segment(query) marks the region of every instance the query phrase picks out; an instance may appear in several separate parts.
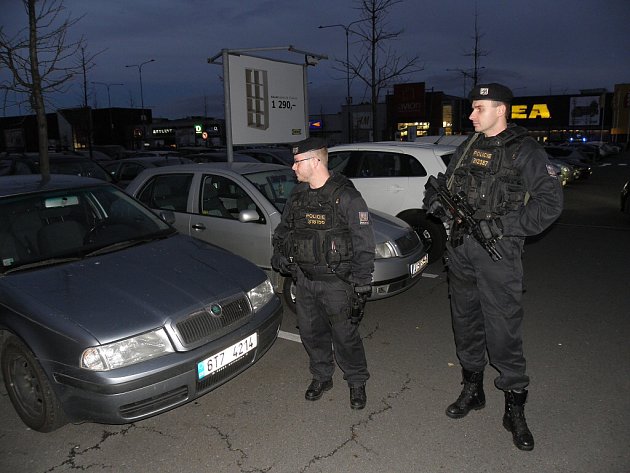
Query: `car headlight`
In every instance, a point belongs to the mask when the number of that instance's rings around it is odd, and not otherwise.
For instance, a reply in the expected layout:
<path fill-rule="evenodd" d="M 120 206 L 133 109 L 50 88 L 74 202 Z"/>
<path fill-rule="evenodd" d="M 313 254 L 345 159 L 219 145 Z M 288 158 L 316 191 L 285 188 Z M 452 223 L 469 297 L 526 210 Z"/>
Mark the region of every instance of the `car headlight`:
<path fill-rule="evenodd" d="M 375 250 L 375 259 L 384 258 L 389 258 L 396 257 L 397 255 L 395 247 L 393 243 L 389 241 L 377 244 Z"/>
<path fill-rule="evenodd" d="M 271 300 L 274 294 L 273 287 L 268 277 L 264 282 L 249 291 L 248 291 L 247 295 L 254 311 L 256 311 L 261 308 Z"/>
<path fill-rule="evenodd" d="M 156 330 L 126 339 L 101 346 L 88 348 L 83 353 L 81 359 L 81 367 L 96 371 L 106 371 L 127 366 L 161 356 L 174 351 L 173 347 L 164 329 L 161 328 Z"/>

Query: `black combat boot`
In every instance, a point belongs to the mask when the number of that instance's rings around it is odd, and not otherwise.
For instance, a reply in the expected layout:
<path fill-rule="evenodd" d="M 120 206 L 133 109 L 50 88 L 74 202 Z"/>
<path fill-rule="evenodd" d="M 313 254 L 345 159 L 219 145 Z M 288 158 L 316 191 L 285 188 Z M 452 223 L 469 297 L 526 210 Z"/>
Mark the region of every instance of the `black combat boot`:
<path fill-rule="evenodd" d="M 505 413 L 503 419 L 503 425 L 505 429 L 512 433 L 514 445 L 521 450 L 530 451 L 534 449 L 534 438 L 527 425 L 524 413 L 524 407 L 527 396 L 527 389 L 521 390 L 505 391 Z"/>
<path fill-rule="evenodd" d="M 475 372 L 465 370 L 462 370 L 463 376 L 462 382 L 463 386 L 462 392 L 456 401 L 447 407 L 446 411 L 446 415 L 453 419 L 461 418 L 467 415 L 471 409 L 478 410 L 485 407 L 485 394 L 483 388 L 483 371 Z"/>

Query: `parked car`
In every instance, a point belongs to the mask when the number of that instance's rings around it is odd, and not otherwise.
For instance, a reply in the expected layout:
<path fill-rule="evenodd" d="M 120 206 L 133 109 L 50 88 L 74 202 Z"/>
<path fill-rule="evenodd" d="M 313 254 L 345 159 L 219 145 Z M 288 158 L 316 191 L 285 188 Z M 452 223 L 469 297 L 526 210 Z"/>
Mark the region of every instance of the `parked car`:
<path fill-rule="evenodd" d="M 265 273 L 248 261 L 225 250 L 179 233 L 163 219 L 173 219 L 165 212 L 162 219 L 115 186 L 95 179 L 55 175 L 45 184 L 38 175 L 0 177 L 0 364 L 6 390 L 15 409 L 28 428 L 47 433 L 70 421 L 91 421 L 112 424 L 131 423 L 195 400 L 244 371 L 264 354 L 275 341 L 282 318 L 282 305 Z"/>
<path fill-rule="evenodd" d="M 600 150 L 597 146 L 586 143 L 580 141 L 578 142 L 571 142 L 562 144 L 561 146 L 566 147 L 577 150 L 583 153 L 587 158 L 589 162 L 595 162 L 601 160 Z"/>
<path fill-rule="evenodd" d="M 437 145 L 430 143 L 408 142 L 376 142 L 372 143 L 357 143 L 335 146 L 329 149 L 329 168 L 343 174 L 351 179 L 370 207 L 397 217 L 405 221 L 421 235 L 427 232 L 431 242 L 429 262 L 437 261 L 443 254 L 447 237 L 446 229 L 441 221 L 427 214 L 422 203 L 425 185 L 429 176 L 444 172 L 456 148 L 455 146 Z"/>
<path fill-rule="evenodd" d="M 238 150 L 238 153 L 248 155 L 256 159 L 261 162 L 286 165 L 288 166 L 292 166 L 294 161 L 292 152 L 289 148 L 269 147 L 267 148 L 243 148 Z"/>
<path fill-rule="evenodd" d="M 294 292 L 291 278 L 284 278 L 271 269 L 272 235 L 281 218 L 281 213 L 288 197 L 296 182 L 294 171 L 286 166 L 261 163 L 210 163 L 204 164 L 174 166 L 144 170 L 125 190 L 151 208 L 158 210 L 171 210 L 175 216 L 175 226 L 180 232 L 223 247 L 250 260 L 268 273 L 272 279 L 276 291 L 282 293 L 289 307 L 294 309 Z M 396 294 L 407 289 L 418 280 L 428 261 L 426 246 L 412 229 L 401 220 L 375 211 L 372 216 L 376 241 L 376 255 L 372 299 L 378 299 Z"/>
<path fill-rule="evenodd" d="M 103 163 L 103 167 L 105 168 L 120 187 L 125 187 L 143 170 L 149 168 L 167 166 L 172 165 L 193 163 L 190 159 L 178 156 L 166 156 L 151 156 L 132 158 L 127 158 Z"/>
<path fill-rule="evenodd" d="M 109 182 L 114 182 L 114 180 L 100 163 L 78 154 L 63 154 L 51 153 L 49 156 L 49 168 L 51 174 L 63 174 L 97 178 Z M 33 174 L 40 174 L 40 161 L 39 154 L 35 153 L 25 154 L 7 155 L 1 159 L 2 163 L 0 167 L 0 175 Z"/>
<path fill-rule="evenodd" d="M 558 176 L 563 187 L 569 183 L 575 180 L 577 172 L 569 165 L 559 160 L 550 157 L 549 159 L 550 163 L 554 168 Z"/>
<path fill-rule="evenodd" d="M 209 151 L 201 153 L 191 154 L 185 156 L 192 161 L 196 163 L 227 162 L 227 153 L 226 149 L 221 151 Z M 255 163 L 260 162 L 259 160 L 246 154 L 242 154 L 237 152 L 233 152 L 233 162 L 248 162 Z"/>
<path fill-rule="evenodd" d="M 620 207 L 622 212 L 630 215 L 630 201 L 629 197 L 630 191 L 630 181 L 626 181 L 621 191 L 620 200 Z"/>
<path fill-rule="evenodd" d="M 127 151 L 125 158 L 155 157 L 177 157 L 182 155 L 177 150 L 145 150 Z"/>
<path fill-rule="evenodd" d="M 592 173 L 592 168 L 589 162 L 589 158 L 581 151 L 572 147 L 564 146 L 545 146 L 544 148 L 550 158 L 564 163 L 572 167 L 575 173 L 575 179 L 587 179 Z"/>

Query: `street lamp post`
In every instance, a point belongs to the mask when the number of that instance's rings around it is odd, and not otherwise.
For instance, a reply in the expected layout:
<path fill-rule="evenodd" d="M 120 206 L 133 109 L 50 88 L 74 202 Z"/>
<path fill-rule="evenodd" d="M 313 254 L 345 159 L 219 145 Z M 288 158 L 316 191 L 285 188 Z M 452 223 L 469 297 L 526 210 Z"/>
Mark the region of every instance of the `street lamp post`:
<path fill-rule="evenodd" d="M 350 75 L 349 52 L 349 33 L 353 31 L 349 27 L 364 20 L 358 20 L 352 22 L 347 25 L 342 24 L 322 25 L 318 26 L 319 29 L 338 27 L 345 29 L 346 41 L 346 71 L 347 93 L 346 98 L 348 121 L 348 134 L 349 142 L 353 143 L 353 132 L 351 108 L 352 98 L 350 92 Z"/>
<path fill-rule="evenodd" d="M 109 118 L 109 132 L 110 144 L 114 144 L 111 143 L 113 135 L 113 124 L 111 107 L 111 103 L 110 86 L 122 86 L 125 84 L 119 83 L 108 83 L 93 81 L 92 84 L 95 85 L 104 85 L 107 89 L 108 102 Z"/>
<path fill-rule="evenodd" d="M 104 85 L 107 89 L 108 101 L 108 105 L 110 109 L 111 107 L 111 102 L 110 87 L 113 86 L 122 86 L 125 84 L 121 83 L 109 83 L 99 82 L 93 81 L 92 84 L 97 85 Z"/>
<path fill-rule="evenodd" d="M 134 65 L 126 65 L 127 68 L 131 67 L 135 67 L 138 69 L 139 77 L 140 88 L 141 102 L 141 107 L 142 135 L 142 139 L 144 139 L 146 135 L 146 116 L 144 112 L 145 111 L 144 107 L 143 92 L 142 71 L 142 68 L 144 65 L 155 61 L 155 59 L 150 59 L 150 60 Z"/>
<path fill-rule="evenodd" d="M 155 59 L 151 59 L 149 60 L 139 64 L 131 65 L 126 65 L 125 67 L 129 68 L 130 67 L 134 67 L 138 68 L 140 86 L 141 104 L 143 116 L 144 118 L 144 108 L 143 91 L 142 72 L 142 68 L 144 65 L 155 61 Z"/>

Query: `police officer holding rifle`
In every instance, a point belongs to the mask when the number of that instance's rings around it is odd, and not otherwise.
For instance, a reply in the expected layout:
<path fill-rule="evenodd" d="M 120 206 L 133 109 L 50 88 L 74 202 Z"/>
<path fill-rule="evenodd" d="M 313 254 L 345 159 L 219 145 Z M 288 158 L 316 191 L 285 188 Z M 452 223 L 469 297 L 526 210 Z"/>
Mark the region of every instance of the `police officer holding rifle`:
<path fill-rule="evenodd" d="M 284 208 L 281 221 L 274 233 L 272 267 L 283 274 L 292 276 L 296 284 L 296 305 L 298 326 L 303 345 L 308 355 L 312 380 L 305 393 L 305 399 L 312 401 L 320 399 L 324 392 L 332 388 L 335 360 L 343 372 L 350 389 L 350 405 L 352 409 L 363 409 L 367 403 L 365 384 L 369 376 L 364 348 L 358 328 L 365 303 L 372 290 L 371 284 L 374 265 L 375 241 L 368 208 L 363 198 L 346 177 L 328 171 L 328 152 L 324 141 L 317 138 L 308 138 L 293 145 L 294 164 L 293 169 L 299 182 L 294 188 Z"/>
<path fill-rule="evenodd" d="M 462 418 L 471 411 L 485 408 L 483 376 L 488 354 L 489 362 L 499 373 L 493 384 L 505 394 L 505 411 L 502 424 L 511 434 L 517 448 L 528 451 L 534 449 L 534 439 L 525 419 L 524 410 L 529 382 L 523 350 L 522 335 L 523 309 L 522 305 L 523 281 L 522 255 L 525 238 L 542 232 L 554 222 L 562 211 L 563 198 L 561 185 L 541 145 L 529 136 L 525 128 L 506 123 L 513 95 L 506 86 L 495 83 L 475 85 L 469 96 L 472 103 L 472 112 L 469 117 L 476 132 L 458 147 L 445 172 L 427 184 L 424 201 L 425 209 L 451 224 L 446 257 L 452 320 L 457 355 L 462 367 L 463 388 L 458 399 L 447 407 L 446 415 L 454 419 Z M 455 211 L 440 194 L 446 192 L 455 205 Z"/>

